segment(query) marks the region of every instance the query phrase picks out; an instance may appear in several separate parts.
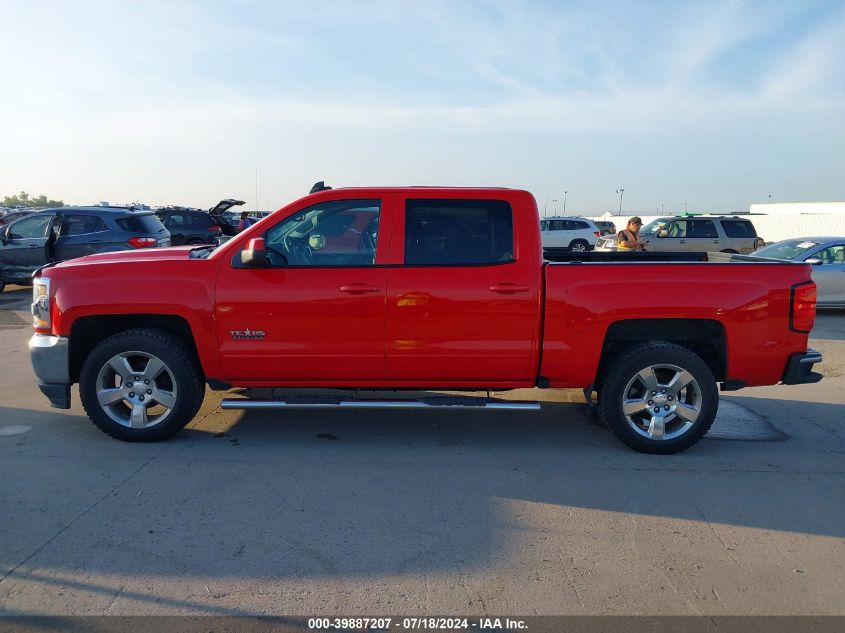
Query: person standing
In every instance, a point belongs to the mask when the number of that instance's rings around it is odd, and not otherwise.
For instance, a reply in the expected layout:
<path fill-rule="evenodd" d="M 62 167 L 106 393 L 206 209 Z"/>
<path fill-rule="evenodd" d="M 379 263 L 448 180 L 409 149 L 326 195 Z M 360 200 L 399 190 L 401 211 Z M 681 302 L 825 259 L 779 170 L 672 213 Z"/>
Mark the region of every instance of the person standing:
<path fill-rule="evenodd" d="M 252 221 L 250 220 L 246 211 L 243 211 L 240 216 L 240 220 L 237 227 L 239 233 L 252 225 Z"/>
<path fill-rule="evenodd" d="M 624 251 L 645 251 L 645 244 L 644 240 L 640 238 L 639 233 L 642 224 L 641 217 L 635 216 L 629 219 L 626 229 L 620 231 L 617 235 L 617 250 Z"/>

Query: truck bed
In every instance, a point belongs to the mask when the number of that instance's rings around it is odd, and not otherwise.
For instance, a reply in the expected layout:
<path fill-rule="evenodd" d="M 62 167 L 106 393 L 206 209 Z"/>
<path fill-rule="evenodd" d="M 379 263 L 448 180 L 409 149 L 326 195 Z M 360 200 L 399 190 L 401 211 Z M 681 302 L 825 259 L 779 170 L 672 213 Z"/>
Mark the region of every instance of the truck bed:
<path fill-rule="evenodd" d="M 700 262 L 729 263 L 761 263 L 794 265 L 794 262 L 738 254 L 717 252 L 688 252 L 684 251 L 674 252 L 657 252 L 615 251 L 610 252 L 594 251 L 578 253 L 572 252 L 567 248 L 543 248 L 543 259 L 549 263 L 626 263 L 659 262 L 693 263 Z"/>

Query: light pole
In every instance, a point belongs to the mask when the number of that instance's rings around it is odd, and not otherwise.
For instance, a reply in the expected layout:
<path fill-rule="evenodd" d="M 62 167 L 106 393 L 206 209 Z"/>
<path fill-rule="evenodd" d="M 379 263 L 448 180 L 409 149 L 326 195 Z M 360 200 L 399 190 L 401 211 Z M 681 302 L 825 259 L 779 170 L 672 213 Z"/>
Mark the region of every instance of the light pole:
<path fill-rule="evenodd" d="M 686 215 L 687 211 L 687 204 L 688 203 L 684 202 L 684 212 Z"/>
<path fill-rule="evenodd" d="M 772 195 L 770 192 L 768 195 L 768 203 L 771 204 L 771 201 Z"/>
<path fill-rule="evenodd" d="M 624 192 L 624 188 L 619 187 L 616 191 L 616 192 L 619 196 L 620 200 L 619 205 L 619 215 L 621 215 L 622 207 L 622 201 Z"/>
<path fill-rule="evenodd" d="M 552 200 L 553 204 L 553 209 L 556 216 L 557 214 L 557 208 L 556 204 L 558 200 L 555 198 Z"/>
<path fill-rule="evenodd" d="M 548 198 L 547 194 L 545 197 L 544 204 L 543 217 L 546 217 L 547 213 Z"/>
<path fill-rule="evenodd" d="M 566 213 L 566 205 L 568 190 L 565 190 L 564 192 L 563 207 L 563 214 L 565 217 Z"/>

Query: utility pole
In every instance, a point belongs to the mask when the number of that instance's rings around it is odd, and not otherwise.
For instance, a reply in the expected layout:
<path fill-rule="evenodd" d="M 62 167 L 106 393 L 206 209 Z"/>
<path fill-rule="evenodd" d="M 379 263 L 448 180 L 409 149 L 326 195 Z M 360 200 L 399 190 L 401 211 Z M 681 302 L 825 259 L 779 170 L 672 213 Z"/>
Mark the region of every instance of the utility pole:
<path fill-rule="evenodd" d="M 619 196 L 619 215 L 621 215 L 622 207 L 622 203 L 624 191 L 624 188 L 619 187 L 616 191 L 616 192 Z"/>
<path fill-rule="evenodd" d="M 684 202 L 684 211 L 685 215 L 687 211 L 687 204 L 688 203 Z"/>
<path fill-rule="evenodd" d="M 768 203 L 771 204 L 771 201 L 772 195 L 770 192 L 768 195 Z"/>
<path fill-rule="evenodd" d="M 546 194 L 545 198 L 544 203 L 543 217 L 545 218 L 547 214 L 548 197 Z"/>
<path fill-rule="evenodd" d="M 563 207 L 563 214 L 565 217 L 566 213 L 566 205 L 568 190 L 565 190 L 564 192 Z"/>
<path fill-rule="evenodd" d="M 554 212 L 556 216 L 557 214 L 557 203 L 558 199 L 556 198 L 555 197 L 552 201 L 554 206 Z"/>

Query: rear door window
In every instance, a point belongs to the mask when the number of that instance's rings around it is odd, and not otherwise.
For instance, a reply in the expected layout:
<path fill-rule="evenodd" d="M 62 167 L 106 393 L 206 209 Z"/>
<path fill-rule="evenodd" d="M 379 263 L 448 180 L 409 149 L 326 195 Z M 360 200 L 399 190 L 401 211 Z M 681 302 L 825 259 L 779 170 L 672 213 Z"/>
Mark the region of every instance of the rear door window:
<path fill-rule="evenodd" d="M 746 220 L 722 220 L 722 226 L 725 232 L 726 236 L 734 238 L 756 238 L 757 236 L 756 229 L 750 221 Z"/>
<path fill-rule="evenodd" d="M 405 223 L 405 256 L 404 261 L 406 265 L 478 265 L 502 263 L 512 261 L 514 246 L 513 215 L 509 202 L 498 200 L 455 200 L 409 199 L 406 204 Z"/>
<path fill-rule="evenodd" d="M 82 235 L 100 232 L 108 230 L 103 220 L 98 217 L 93 215 L 77 214 L 67 214 L 63 216 L 61 227 L 61 236 L 71 236 Z"/>
<path fill-rule="evenodd" d="M 696 220 L 690 223 L 690 233 L 689 237 L 694 238 L 718 238 L 718 233 L 715 225 L 713 221 L 708 219 L 702 219 L 700 220 Z"/>
<path fill-rule="evenodd" d="M 161 222 L 153 213 L 148 214 L 137 215 L 121 218 L 116 220 L 117 224 L 125 231 L 136 233 L 140 233 L 157 234 L 166 230 L 164 226 Z"/>

